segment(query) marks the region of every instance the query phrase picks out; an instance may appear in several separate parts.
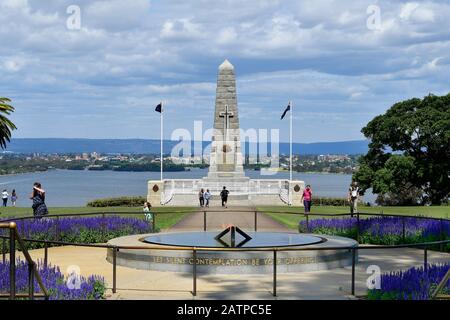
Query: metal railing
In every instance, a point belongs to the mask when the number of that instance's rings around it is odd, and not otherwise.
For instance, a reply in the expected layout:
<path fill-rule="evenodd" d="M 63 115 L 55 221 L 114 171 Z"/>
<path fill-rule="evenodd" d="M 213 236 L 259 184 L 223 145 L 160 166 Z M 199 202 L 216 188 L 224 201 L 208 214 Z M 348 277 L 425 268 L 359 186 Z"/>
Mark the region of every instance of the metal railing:
<path fill-rule="evenodd" d="M 450 299 L 450 295 L 448 294 L 439 294 L 450 279 L 450 269 L 449 269 L 441 281 L 431 295 L 431 299 Z"/>
<path fill-rule="evenodd" d="M 121 246 L 105 244 L 92 244 L 30 239 L 22 238 L 21 242 L 40 243 L 44 243 L 44 265 L 48 264 L 48 249 L 49 245 L 57 245 L 61 246 L 65 245 L 95 248 L 103 248 L 112 250 L 112 292 L 117 293 L 117 253 L 121 250 L 140 250 L 191 251 L 193 260 L 192 273 L 193 281 L 191 294 L 197 296 L 197 281 L 198 277 L 197 262 L 197 254 L 204 251 L 213 252 L 273 252 L 273 288 L 272 292 L 273 296 L 277 296 L 277 256 L 279 252 L 300 251 L 318 251 L 337 250 L 350 251 L 352 254 L 351 275 L 351 295 L 355 295 L 356 258 L 360 250 L 392 249 L 409 248 L 419 248 L 423 249 L 423 266 L 426 271 L 428 267 L 428 250 L 433 247 L 438 245 L 443 246 L 450 243 L 450 240 L 442 239 L 438 241 L 419 243 L 413 243 L 394 245 L 364 245 L 341 247 L 343 246 L 331 247 L 297 247 L 279 248 L 275 247 L 261 248 L 215 248 L 167 246 L 162 248 L 150 245 L 132 246 Z M 322 214 L 283 212 L 266 212 L 273 213 L 303 215 L 306 220 L 307 229 L 309 229 L 308 221 L 310 216 L 325 216 L 329 217 L 348 216 L 356 216 L 358 223 L 361 216 L 384 216 L 408 218 L 430 219 L 441 221 L 441 237 L 443 237 L 442 228 L 444 221 L 449 221 L 449 219 L 417 216 L 369 213 L 354 213 Z M 57 219 L 60 217 L 81 216 L 101 215 L 104 217 L 108 215 L 132 214 L 133 215 L 139 214 L 139 212 L 92 212 L 90 213 L 55 215 L 49 215 L 45 217 L 53 217 Z M 252 210 L 239 210 L 239 212 L 248 212 L 254 214 L 254 230 L 257 231 L 258 227 L 258 211 Z M 220 211 L 209 210 L 203 212 L 203 231 L 207 231 L 207 214 Z M 6 251 L 6 246 L 5 241 L 12 237 L 0 236 L 3 240 L 3 261 L 5 261 Z M 180 213 L 180 211 L 168 212 L 157 212 L 158 216 L 162 214 Z M 35 217 L 23 217 L 11 219 L 14 220 L 25 220 Z M 155 226 L 156 216 L 154 212 L 153 226 Z M 14 228 L 15 232 L 14 236 L 18 234 L 16 228 Z M 21 245 L 22 249 L 26 246 Z M 359 228 L 359 222 L 356 227 Z"/>
<path fill-rule="evenodd" d="M 22 298 L 27 297 L 32 300 L 37 296 L 48 299 L 49 295 L 44 285 L 37 269 L 36 264 L 32 259 L 27 249 L 23 240 L 20 236 L 17 230 L 17 226 L 15 222 L 10 222 L 8 223 L 0 223 L 0 229 L 9 229 L 9 262 L 10 266 L 9 270 L 10 290 L 9 294 L 0 294 L 0 297 L 9 297 L 10 300 L 14 300 L 18 297 Z M 17 241 L 28 264 L 28 294 L 20 294 L 16 293 L 16 241 Z M 43 294 L 35 294 L 34 290 L 35 278 Z M 6 263 L 5 248 L 6 246 L 4 238 L 3 243 L 3 263 Z"/>

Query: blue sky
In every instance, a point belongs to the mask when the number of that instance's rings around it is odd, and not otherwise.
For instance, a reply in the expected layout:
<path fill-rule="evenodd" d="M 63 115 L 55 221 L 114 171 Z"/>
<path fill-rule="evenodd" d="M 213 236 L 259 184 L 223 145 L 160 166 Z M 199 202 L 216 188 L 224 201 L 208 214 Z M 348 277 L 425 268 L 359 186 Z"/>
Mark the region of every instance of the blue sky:
<path fill-rule="evenodd" d="M 152 109 L 161 99 L 167 102 L 165 129 L 166 138 L 176 128 L 193 129 L 193 120 L 202 120 L 205 127 L 212 126 L 217 68 L 226 57 L 236 68 L 240 121 L 243 128 L 279 128 L 282 141 L 288 138 L 287 122 L 278 119 L 289 99 L 294 101 L 294 141 L 302 142 L 354 140 L 363 138 L 360 128 L 376 115 L 382 113 L 395 102 L 432 93 L 442 95 L 449 92 L 450 72 L 450 5 L 447 1 L 352 1 L 348 0 L 278 1 L 205 0 L 185 1 L 111 0 L 107 1 L 63 0 L 1 0 L 0 5 L 0 73 L 0 95 L 12 98 L 16 111 L 12 118 L 19 128 L 13 137 L 143 138 L 159 138 L 159 117 Z M 78 31 L 67 28 L 68 5 L 78 5 L 81 11 L 81 27 Z M 379 9 L 379 20 L 374 19 L 374 6 Z"/>

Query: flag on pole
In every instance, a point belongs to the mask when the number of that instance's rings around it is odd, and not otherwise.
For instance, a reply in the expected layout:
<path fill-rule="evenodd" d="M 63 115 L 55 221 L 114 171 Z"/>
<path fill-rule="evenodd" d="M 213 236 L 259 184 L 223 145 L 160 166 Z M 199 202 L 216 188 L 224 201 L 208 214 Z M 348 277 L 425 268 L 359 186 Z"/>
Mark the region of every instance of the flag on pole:
<path fill-rule="evenodd" d="M 285 117 L 286 113 L 290 110 L 290 102 L 288 105 L 281 116 L 280 120 L 281 120 Z"/>
<path fill-rule="evenodd" d="M 160 103 L 156 106 L 155 111 L 161 113 L 162 113 L 162 103 Z"/>

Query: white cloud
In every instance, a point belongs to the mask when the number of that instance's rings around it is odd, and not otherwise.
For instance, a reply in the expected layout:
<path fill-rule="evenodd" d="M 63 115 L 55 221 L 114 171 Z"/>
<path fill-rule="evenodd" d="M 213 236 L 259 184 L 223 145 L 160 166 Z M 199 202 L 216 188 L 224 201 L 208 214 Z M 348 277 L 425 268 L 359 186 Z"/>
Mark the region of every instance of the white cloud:
<path fill-rule="evenodd" d="M 414 22 L 422 23 L 426 23 L 433 22 L 435 17 L 433 9 L 424 6 L 419 3 L 411 2 L 413 3 L 408 3 L 402 6 L 399 16 L 401 20 L 406 20 Z"/>
<path fill-rule="evenodd" d="M 183 18 L 184 19 L 179 19 L 167 21 L 164 24 L 161 31 L 161 38 L 165 39 L 180 40 L 187 40 L 191 39 L 200 38 L 202 34 L 200 25 L 192 22 L 191 19 L 187 19 Z"/>
<path fill-rule="evenodd" d="M 414 96 L 420 97 L 431 92 L 442 94 L 447 92 L 450 79 L 450 4 L 436 0 L 416 2 L 379 0 L 382 28 L 376 32 L 366 27 L 366 8 L 374 1 L 328 0 L 282 1 L 255 1 L 225 0 L 219 4 L 211 1 L 165 1 L 77 0 L 82 16 L 81 30 L 66 29 L 67 6 L 75 3 L 70 0 L 2 0 L 0 4 L 0 39 L 5 45 L 0 47 L 1 95 L 13 97 L 18 108 L 13 118 L 21 125 L 17 136 L 27 136 L 38 123 L 53 122 L 61 116 L 84 114 L 83 123 L 77 123 L 76 128 L 85 126 L 93 136 L 140 136 L 139 127 L 128 130 L 126 124 L 139 120 L 154 101 L 165 100 L 171 105 L 170 112 L 183 112 L 183 117 L 174 117 L 170 126 L 179 127 L 197 118 L 207 119 L 214 105 L 216 67 L 227 57 L 235 64 L 238 78 L 238 102 L 243 108 L 242 126 L 272 126 L 274 117 L 279 117 L 277 106 L 292 98 L 309 113 L 301 114 L 309 120 L 297 119 L 308 127 L 314 117 L 323 123 L 320 139 L 329 140 L 346 137 L 353 139 L 361 137 L 359 130 L 374 115 L 382 112 L 394 102 Z M 59 126 L 42 126 L 42 136 L 56 136 L 61 132 L 69 136 L 71 124 L 66 129 Z M 99 130 L 91 119 L 105 116 L 107 121 Z M 334 128 L 343 125 L 346 131 L 334 132 Z M 349 113 L 354 114 L 355 122 L 348 123 Z M 315 140 L 312 132 L 311 137 L 303 136 L 297 138 Z M 244 117 L 253 113 L 259 117 Z"/>

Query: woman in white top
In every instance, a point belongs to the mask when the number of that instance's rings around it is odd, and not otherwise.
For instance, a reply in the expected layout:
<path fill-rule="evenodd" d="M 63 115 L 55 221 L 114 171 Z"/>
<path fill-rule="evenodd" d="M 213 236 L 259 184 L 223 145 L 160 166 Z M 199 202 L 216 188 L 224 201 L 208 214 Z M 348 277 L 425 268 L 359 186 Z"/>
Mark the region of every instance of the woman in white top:
<path fill-rule="evenodd" d="M 348 194 L 348 200 L 350 204 L 350 212 L 352 215 L 358 213 L 357 205 L 358 203 L 360 190 L 357 182 L 355 181 L 354 180 L 350 186 Z"/>
<path fill-rule="evenodd" d="M 9 195 L 6 189 L 4 189 L 2 193 L 3 206 L 6 207 L 7 205 L 7 203 Z"/>
<path fill-rule="evenodd" d="M 211 197 L 211 193 L 210 192 L 208 188 L 204 194 L 204 198 L 206 202 L 205 205 L 207 207 L 209 207 L 209 202 Z"/>

